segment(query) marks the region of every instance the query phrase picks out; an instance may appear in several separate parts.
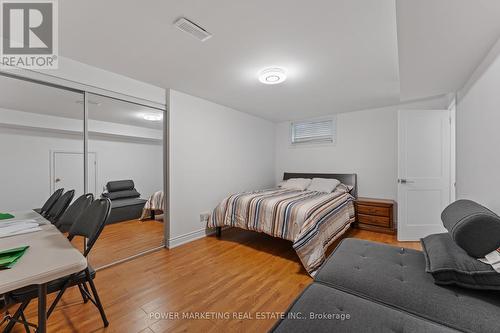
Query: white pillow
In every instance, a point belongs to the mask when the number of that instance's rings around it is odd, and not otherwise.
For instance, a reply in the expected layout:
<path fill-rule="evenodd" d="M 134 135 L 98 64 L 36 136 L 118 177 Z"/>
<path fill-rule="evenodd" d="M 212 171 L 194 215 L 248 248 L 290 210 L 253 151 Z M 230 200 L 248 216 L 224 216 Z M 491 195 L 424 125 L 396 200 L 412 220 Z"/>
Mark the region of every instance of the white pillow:
<path fill-rule="evenodd" d="M 340 183 L 340 181 L 336 179 L 318 178 L 313 178 L 311 183 L 306 190 L 311 191 L 315 191 L 329 193 L 333 192 L 335 189 Z"/>
<path fill-rule="evenodd" d="M 350 185 L 346 185 L 341 183 L 342 184 L 339 184 L 335 190 L 340 192 L 343 193 L 350 193 L 353 188 L 354 187 Z"/>
<path fill-rule="evenodd" d="M 310 185 L 311 181 L 311 179 L 301 178 L 293 178 L 289 179 L 285 182 L 281 184 L 281 188 L 286 189 L 290 189 L 303 191 Z"/>

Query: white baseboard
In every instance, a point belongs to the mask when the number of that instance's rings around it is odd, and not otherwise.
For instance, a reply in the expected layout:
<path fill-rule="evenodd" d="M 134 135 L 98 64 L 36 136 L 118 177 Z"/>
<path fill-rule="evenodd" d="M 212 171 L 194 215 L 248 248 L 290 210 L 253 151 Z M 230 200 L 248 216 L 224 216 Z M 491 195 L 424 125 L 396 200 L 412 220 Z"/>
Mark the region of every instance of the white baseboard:
<path fill-rule="evenodd" d="M 166 243 L 166 247 L 170 249 L 174 248 L 176 247 L 190 242 L 207 236 L 215 233 L 215 229 L 210 229 L 204 228 L 202 229 L 196 230 L 182 235 L 176 236 L 167 240 Z"/>

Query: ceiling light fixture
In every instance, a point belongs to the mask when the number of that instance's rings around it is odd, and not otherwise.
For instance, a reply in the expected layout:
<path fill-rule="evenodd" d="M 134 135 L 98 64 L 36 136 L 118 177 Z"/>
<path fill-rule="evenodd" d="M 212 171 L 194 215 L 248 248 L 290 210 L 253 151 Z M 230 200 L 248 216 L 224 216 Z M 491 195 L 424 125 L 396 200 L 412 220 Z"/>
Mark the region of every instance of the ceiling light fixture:
<path fill-rule="evenodd" d="M 284 69 L 279 67 L 269 67 L 271 68 L 266 68 L 260 71 L 259 74 L 259 81 L 262 83 L 271 85 L 274 84 L 278 84 L 283 82 L 287 79 L 286 73 Z"/>
<path fill-rule="evenodd" d="M 148 114 L 143 114 L 143 119 L 149 121 L 161 121 L 163 119 L 163 115 L 160 113 L 146 113 Z"/>

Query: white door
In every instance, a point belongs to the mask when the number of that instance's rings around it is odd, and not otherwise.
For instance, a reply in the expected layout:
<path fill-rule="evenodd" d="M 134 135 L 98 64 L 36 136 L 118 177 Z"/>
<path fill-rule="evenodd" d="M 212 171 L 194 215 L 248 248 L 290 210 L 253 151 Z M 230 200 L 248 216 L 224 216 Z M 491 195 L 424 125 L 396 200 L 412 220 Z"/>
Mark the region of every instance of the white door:
<path fill-rule="evenodd" d="M 433 233 L 445 232 L 440 217 L 441 212 L 450 202 L 450 193 L 451 147 L 450 143 L 451 123 L 449 110 L 400 110 L 398 116 L 399 125 L 398 180 L 398 240 L 415 240 Z"/>
<path fill-rule="evenodd" d="M 84 194 L 84 172 L 83 167 L 84 163 L 83 158 L 83 153 L 75 152 L 53 152 L 53 165 L 51 179 L 52 192 L 59 188 L 64 188 L 65 191 L 75 189 L 75 198 Z M 88 153 L 88 172 L 89 176 L 88 183 L 88 193 L 92 193 L 96 194 L 96 166 L 97 162 L 95 153 Z"/>

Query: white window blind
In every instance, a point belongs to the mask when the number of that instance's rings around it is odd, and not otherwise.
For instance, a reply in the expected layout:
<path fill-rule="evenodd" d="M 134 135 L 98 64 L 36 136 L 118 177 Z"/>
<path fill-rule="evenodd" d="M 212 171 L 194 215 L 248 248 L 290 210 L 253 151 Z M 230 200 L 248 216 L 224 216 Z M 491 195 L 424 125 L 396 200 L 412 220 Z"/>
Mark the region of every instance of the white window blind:
<path fill-rule="evenodd" d="M 335 128 L 335 118 L 328 118 L 330 119 L 316 120 L 295 122 L 291 124 L 291 137 L 292 144 L 309 143 L 335 143 L 335 135 L 336 137 Z"/>

